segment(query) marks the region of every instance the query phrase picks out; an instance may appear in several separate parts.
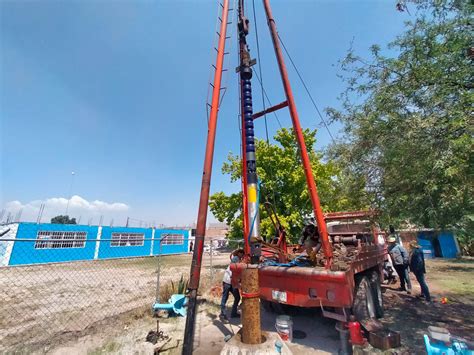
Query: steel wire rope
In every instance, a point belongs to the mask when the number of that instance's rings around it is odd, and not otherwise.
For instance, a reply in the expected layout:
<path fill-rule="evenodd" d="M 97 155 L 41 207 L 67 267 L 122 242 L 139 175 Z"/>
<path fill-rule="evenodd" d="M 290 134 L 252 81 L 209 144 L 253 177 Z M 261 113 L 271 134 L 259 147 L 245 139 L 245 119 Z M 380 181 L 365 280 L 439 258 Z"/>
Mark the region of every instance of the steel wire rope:
<path fill-rule="evenodd" d="M 288 51 L 283 41 L 279 35 L 279 33 L 277 33 L 278 38 L 284 49 L 284 50 L 297 74 L 303 85 L 305 90 L 309 97 L 316 111 L 324 125 L 333 143 L 335 143 L 335 140 L 332 134 L 326 121 L 320 111 L 317 105 L 306 84 L 301 74 Z"/>
<path fill-rule="evenodd" d="M 258 69 L 259 75 L 256 75 L 261 88 L 263 111 L 266 109 L 265 100 L 266 93 L 264 89 L 262 67 L 261 60 L 259 43 L 258 26 L 255 4 L 255 0 L 252 0 L 253 15 L 255 28 L 255 33 L 257 52 L 257 57 Z M 264 116 L 266 140 L 268 147 L 270 146 L 268 130 L 267 115 L 265 112 Z M 276 213 L 276 196 L 274 188 L 268 188 L 271 192 L 271 197 L 273 201 L 273 205 Z M 272 179 L 275 180 L 275 175 L 272 167 L 270 166 L 269 173 Z M 264 192 L 268 187 L 264 184 L 260 187 L 259 185 L 259 192 L 261 188 Z M 265 192 L 265 198 L 268 203 L 268 196 Z M 281 128 L 281 125 L 275 113 L 275 116 Z"/>
<path fill-rule="evenodd" d="M 265 98 L 263 90 L 263 78 L 261 62 L 260 51 L 259 42 L 258 29 L 258 25 L 256 15 L 255 4 L 255 0 L 252 0 L 253 13 L 255 28 L 255 33 L 257 52 L 257 60 L 260 78 L 259 81 L 261 88 L 263 110 L 264 112 L 266 108 L 265 103 Z M 269 144 L 269 140 L 268 129 L 266 113 L 264 115 L 265 128 L 267 144 Z"/>
<path fill-rule="evenodd" d="M 264 87 L 262 84 L 263 91 L 268 102 L 270 107 L 273 106 Z M 276 111 L 273 111 L 273 113 L 277 122 L 278 123 L 280 128 L 284 128 L 283 127 L 279 119 L 277 113 L 276 115 Z M 255 73 L 256 77 L 260 84 L 260 79 L 257 73 Z"/>

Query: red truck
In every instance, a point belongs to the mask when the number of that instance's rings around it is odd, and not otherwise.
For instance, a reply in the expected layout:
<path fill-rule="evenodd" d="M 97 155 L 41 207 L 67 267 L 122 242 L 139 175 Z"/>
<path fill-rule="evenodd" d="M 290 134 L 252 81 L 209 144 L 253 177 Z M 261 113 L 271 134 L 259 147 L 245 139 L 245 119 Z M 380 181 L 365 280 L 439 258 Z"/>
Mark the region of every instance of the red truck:
<path fill-rule="evenodd" d="M 242 174 L 242 199 L 245 263 L 232 264 L 234 286 L 240 282 L 242 272 L 252 276 L 243 278 L 259 282 L 244 282 L 250 291 L 242 291 L 243 299 L 251 306 L 243 308 L 242 321 L 245 325 L 242 340 L 254 344 L 253 340 L 262 338 L 248 330 L 255 327 L 260 334 L 260 327 L 254 319 L 252 311 L 259 308 L 257 297 L 266 302 L 303 307 L 321 307 L 324 316 L 334 318 L 345 323 L 352 312 L 361 322 L 382 315 L 383 308 L 380 284 L 386 249 L 380 233 L 371 219 L 370 213 L 360 212 L 323 214 L 310 160 L 291 87 L 278 33 L 269 0 L 262 0 L 285 95 L 284 101 L 255 113 L 253 109 L 252 86 L 253 68 L 258 60 L 252 58 L 247 41 L 249 30 L 249 20 L 245 16 L 245 0 L 238 0 L 237 19 L 239 66 L 235 69 L 239 76 Z M 300 252 L 287 243 L 284 230 L 276 225 L 279 237 L 275 243 L 263 243 L 260 235 L 259 216 L 259 179 L 257 175 L 258 157 L 256 150 L 254 120 L 283 108 L 288 108 L 300 156 L 321 247 L 318 255 L 311 255 L 313 264 L 309 266 L 302 266 L 297 263 Z M 229 11 L 229 0 L 222 0 L 222 12 L 219 21 L 218 43 L 211 102 L 208 123 L 208 131 L 196 230 L 196 236 L 188 290 L 188 303 L 183 354 L 192 354 L 192 349 L 198 289 L 202 262 L 217 121 L 221 95 L 221 86 L 226 40 L 232 37 L 226 35 Z M 243 340 L 246 334 L 252 334 L 252 339 Z M 289 268 L 288 263 L 298 265 Z"/>
<path fill-rule="evenodd" d="M 356 212 L 325 213 L 325 219 L 334 257 L 331 267 L 327 269 L 324 265 L 308 266 L 282 266 L 301 254 L 295 250 L 295 245 L 286 245 L 286 235 L 280 232 L 278 241 L 263 248 L 263 256 L 259 271 L 260 296 L 265 307 L 282 308 L 276 304 L 303 307 L 321 307 L 324 316 L 347 322 L 350 314 L 354 314 L 359 321 L 363 322 L 369 319 L 383 317 L 383 305 L 381 289 L 382 271 L 386 254 L 386 248 L 384 235 L 371 220 L 374 214 L 363 211 Z M 246 264 L 232 264 L 234 287 L 239 285 L 241 271 Z M 276 260 L 280 265 L 265 265 L 266 260 Z M 321 260 L 325 259 L 321 254 Z"/>

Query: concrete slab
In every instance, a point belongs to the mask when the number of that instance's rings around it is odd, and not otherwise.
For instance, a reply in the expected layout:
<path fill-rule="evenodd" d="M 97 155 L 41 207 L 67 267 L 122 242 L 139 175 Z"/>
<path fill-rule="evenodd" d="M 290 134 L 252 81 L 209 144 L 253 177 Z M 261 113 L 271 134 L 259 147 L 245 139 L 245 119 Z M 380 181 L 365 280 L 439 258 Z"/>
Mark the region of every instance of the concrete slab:
<path fill-rule="evenodd" d="M 220 354 L 221 355 L 272 355 L 276 354 L 291 355 L 293 354 L 286 344 L 282 340 L 278 334 L 273 332 L 261 332 L 265 340 L 262 344 L 244 344 L 241 340 L 241 329 L 239 332 L 232 337 L 224 346 Z"/>

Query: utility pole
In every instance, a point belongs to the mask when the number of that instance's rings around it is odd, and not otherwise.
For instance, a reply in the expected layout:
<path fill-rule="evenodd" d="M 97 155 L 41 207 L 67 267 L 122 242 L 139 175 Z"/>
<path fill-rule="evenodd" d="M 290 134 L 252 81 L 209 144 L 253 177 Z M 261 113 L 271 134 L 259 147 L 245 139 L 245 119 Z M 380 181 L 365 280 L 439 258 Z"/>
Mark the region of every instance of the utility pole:
<path fill-rule="evenodd" d="M 74 179 L 75 173 L 73 170 L 71 173 L 71 179 L 69 192 L 65 215 L 68 216 L 68 212 L 70 200 L 72 196 L 72 191 Z"/>
<path fill-rule="evenodd" d="M 332 262 L 333 255 L 330 243 L 326 225 L 319 198 L 317 191 L 317 187 L 314 178 L 302 130 L 288 75 L 282 52 L 280 45 L 280 41 L 270 5 L 270 0 L 263 0 L 268 24 L 272 40 L 275 53 L 277 60 L 291 118 L 295 134 L 298 144 L 310 198 L 317 223 L 318 230 L 321 237 L 322 245 L 326 260 L 326 268 L 329 269 Z"/>

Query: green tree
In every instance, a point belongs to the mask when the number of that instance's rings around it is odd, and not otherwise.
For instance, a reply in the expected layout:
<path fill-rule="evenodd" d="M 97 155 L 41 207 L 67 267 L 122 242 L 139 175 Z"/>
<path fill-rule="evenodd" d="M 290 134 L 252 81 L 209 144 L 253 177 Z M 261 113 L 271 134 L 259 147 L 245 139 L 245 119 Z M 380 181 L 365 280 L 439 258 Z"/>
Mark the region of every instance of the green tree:
<path fill-rule="evenodd" d="M 385 212 L 385 217 L 393 223 L 407 223 L 425 227 L 457 229 L 472 236 L 473 204 L 473 130 L 472 111 L 474 104 L 473 84 L 474 80 L 473 59 L 469 51 L 472 45 L 473 31 L 471 15 L 473 9 L 472 2 L 455 0 L 420 0 L 415 2 L 415 19 L 406 23 L 405 31 L 387 46 L 396 56 L 383 55 L 380 46 L 371 46 L 371 57 L 367 60 L 350 51 L 341 63 L 342 77 L 348 87 L 341 96 L 342 110 L 331 108 L 327 110 L 332 119 L 343 123 L 345 136 L 342 143 L 331 146 L 329 157 L 337 159 L 346 176 L 350 176 L 357 181 L 363 180 L 368 199 Z"/>
<path fill-rule="evenodd" d="M 67 215 L 59 215 L 57 216 L 52 218 L 51 221 L 52 224 L 77 224 L 76 222 L 76 218 L 71 218 Z"/>
<path fill-rule="evenodd" d="M 293 131 L 283 128 L 277 132 L 274 138 L 274 144 L 261 140 L 256 140 L 257 172 L 261 182 L 260 195 L 260 210 L 262 235 L 271 236 L 275 233 L 270 219 L 262 205 L 266 201 L 272 203 L 282 224 L 286 229 L 293 240 L 298 239 L 305 217 L 311 214 L 312 208 L 306 186 L 306 182 L 297 143 Z M 331 162 L 321 162 L 322 155 L 314 150 L 316 130 L 312 131 L 307 129 L 303 131 L 323 210 L 328 211 L 335 211 L 356 208 L 363 208 L 367 205 L 349 197 L 347 185 L 337 166 Z M 242 196 L 241 192 L 227 195 L 223 192 L 217 192 L 210 197 L 210 208 L 215 217 L 222 222 L 226 222 L 230 227 L 230 238 L 243 238 L 243 225 L 241 213 Z M 230 175 L 231 182 L 241 181 L 241 163 L 240 156 L 229 154 L 228 161 L 222 166 L 222 173 Z M 360 191 L 355 191 L 354 195 L 360 194 Z"/>

